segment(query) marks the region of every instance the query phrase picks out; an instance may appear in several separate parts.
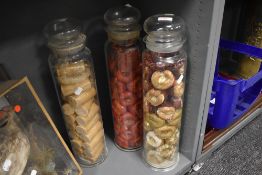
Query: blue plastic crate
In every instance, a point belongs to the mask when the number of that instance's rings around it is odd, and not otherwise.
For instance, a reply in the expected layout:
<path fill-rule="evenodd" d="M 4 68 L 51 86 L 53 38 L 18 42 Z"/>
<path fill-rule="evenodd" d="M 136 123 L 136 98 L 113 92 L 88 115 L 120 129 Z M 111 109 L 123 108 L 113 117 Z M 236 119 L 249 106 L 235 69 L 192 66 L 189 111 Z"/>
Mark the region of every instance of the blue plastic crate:
<path fill-rule="evenodd" d="M 218 69 L 218 63 L 220 59 L 220 53 L 218 56 L 212 91 L 209 110 L 208 119 L 208 125 L 214 128 L 219 129 L 223 129 L 229 126 L 237 119 L 243 115 L 252 105 L 255 101 L 258 96 L 261 92 L 262 86 L 262 66 L 258 73 L 252 77 L 248 79 L 240 79 L 234 80 L 226 77 L 219 74 Z M 222 39 L 221 38 L 219 46 L 219 50 L 224 49 L 230 51 L 239 53 L 258 58 L 262 58 L 262 49 L 252 46 Z"/>

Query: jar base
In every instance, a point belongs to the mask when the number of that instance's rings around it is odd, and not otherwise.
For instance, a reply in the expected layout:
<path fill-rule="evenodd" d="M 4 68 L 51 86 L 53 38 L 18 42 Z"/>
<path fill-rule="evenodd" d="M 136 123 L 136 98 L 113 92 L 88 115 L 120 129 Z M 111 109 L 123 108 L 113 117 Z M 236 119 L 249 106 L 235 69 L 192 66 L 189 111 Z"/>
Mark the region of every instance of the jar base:
<path fill-rule="evenodd" d="M 91 164 L 86 160 L 78 156 L 75 156 L 77 161 L 80 165 L 82 167 L 87 168 L 91 168 L 96 166 L 104 162 L 106 159 L 108 155 L 108 152 L 107 147 L 104 152 L 105 153 L 102 153 L 100 157 L 97 162 L 96 162 L 92 164 Z"/>
<path fill-rule="evenodd" d="M 116 146 L 119 150 L 127 152 L 132 152 L 137 151 L 141 149 L 142 149 L 142 145 L 138 147 L 127 149 L 128 148 L 124 148 L 120 146 L 114 141 L 115 146 Z"/>
<path fill-rule="evenodd" d="M 145 156 L 143 159 L 146 165 L 154 171 L 163 172 L 171 171 L 172 170 L 178 165 L 179 159 L 179 153 L 176 157 L 176 161 L 175 164 L 170 165 L 165 167 L 163 167 L 163 163 L 162 162 L 162 166 L 150 163 L 151 162 L 146 161 Z M 169 161 L 172 162 L 174 161 Z"/>

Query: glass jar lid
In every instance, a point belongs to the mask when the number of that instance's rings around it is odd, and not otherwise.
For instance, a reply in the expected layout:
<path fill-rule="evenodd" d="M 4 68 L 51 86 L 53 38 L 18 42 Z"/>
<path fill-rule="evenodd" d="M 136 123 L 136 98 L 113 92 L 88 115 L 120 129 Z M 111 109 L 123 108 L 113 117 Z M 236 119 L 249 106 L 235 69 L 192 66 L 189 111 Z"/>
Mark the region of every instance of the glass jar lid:
<path fill-rule="evenodd" d="M 171 52 L 176 51 L 180 49 L 183 45 L 186 40 L 185 33 L 185 24 L 183 19 L 173 14 L 159 14 L 150 17 L 145 20 L 144 25 L 144 29 L 147 34 L 146 38 L 145 36 L 145 41 L 148 48 L 154 51 Z"/>
<path fill-rule="evenodd" d="M 44 29 L 44 33 L 48 40 L 48 47 L 58 52 L 69 52 L 73 50 L 77 50 L 83 48 L 85 44 L 86 39 L 86 35 L 84 35 L 81 31 L 81 27 L 80 23 L 76 20 L 71 18 L 65 18 L 61 19 L 58 19 L 53 21 L 46 25 Z"/>
<path fill-rule="evenodd" d="M 141 28 L 138 22 L 140 21 L 141 15 L 138 9 L 133 7 L 129 5 L 124 5 L 126 6 L 121 6 L 108 9 L 104 15 L 104 19 L 107 25 L 106 29 L 108 34 L 110 38 L 112 38 L 116 40 L 124 40 L 133 38 L 139 36 L 139 32 Z"/>

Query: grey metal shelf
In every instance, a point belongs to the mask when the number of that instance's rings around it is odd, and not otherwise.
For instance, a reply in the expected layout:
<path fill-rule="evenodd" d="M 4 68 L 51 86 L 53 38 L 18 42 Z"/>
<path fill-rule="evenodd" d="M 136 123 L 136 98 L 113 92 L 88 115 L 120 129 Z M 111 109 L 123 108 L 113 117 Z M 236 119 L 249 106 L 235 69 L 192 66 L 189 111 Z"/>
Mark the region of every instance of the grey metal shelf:
<path fill-rule="evenodd" d="M 92 168 L 84 168 L 84 175 L 124 175 L 122 174 L 129 175 L 166 175 L 183 174 L 187 172 L 190 168 L 193 162 L 188 159 L 182 154 L 179 155 L 179 161 L 177 165 L 173 170 L 166 172 L 157 172 L 153 170 L 148 166 L 145 163 L 142 158 L 142 150 L 133 152 L 127 152 L 120 150 L 116 147 L 111 139 L 107 137 L 106 139 L 108 148 L 108 155 L 105 161 L 101 164 L 96 167 Z"/>

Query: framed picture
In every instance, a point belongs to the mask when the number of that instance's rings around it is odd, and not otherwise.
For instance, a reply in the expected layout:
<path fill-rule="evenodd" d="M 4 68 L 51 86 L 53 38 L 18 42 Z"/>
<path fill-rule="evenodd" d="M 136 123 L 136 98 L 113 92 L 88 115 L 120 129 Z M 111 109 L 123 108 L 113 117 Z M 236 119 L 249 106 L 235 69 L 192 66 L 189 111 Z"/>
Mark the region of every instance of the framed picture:
<path fill-rule="evenodd" d="M 82 170 L 62 138 L 50 117 L 28 79 L 26 77 L 20 80 L 11 80 L 0 83 L 0 156 L 0 174 L 14 175 L 20 175 L 24 174 L 29 175 L 82 175 Z"/>

